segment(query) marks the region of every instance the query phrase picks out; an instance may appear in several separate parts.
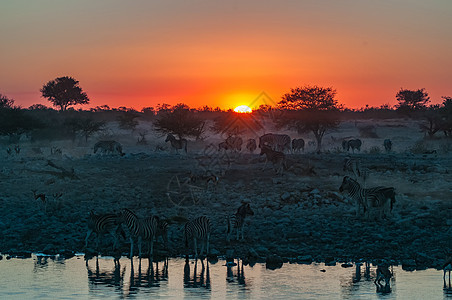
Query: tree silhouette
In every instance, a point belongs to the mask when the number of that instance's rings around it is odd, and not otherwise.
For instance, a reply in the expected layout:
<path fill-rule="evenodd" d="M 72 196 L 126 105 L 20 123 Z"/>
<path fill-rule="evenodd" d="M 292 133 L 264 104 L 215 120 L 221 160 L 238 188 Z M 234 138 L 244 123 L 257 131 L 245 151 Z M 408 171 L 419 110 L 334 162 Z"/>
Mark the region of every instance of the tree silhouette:
<path fill-rule="evenodd" d="M 59 77 L 54 80 L 52 80 L 45 84 L 40 91 L 42 93 L 42 97 L 47 98 L 54 106 L 59 107 L 61 111 L 66 111 L 69 106 L 80 104 L 89 104 L 89 99 L 86 93 L 82 91 L 82 89 L 79 85 L 79 81 L 78 81 L 71 77 L 65 76 L 63 77 Z"/>
<path fill-rule="evenodd" d="M 427 108 L 427 103 L 431 100 L 424 88 L 414 91 L 412 90 L 402 89 L 396 94 L 396 98 L 399 103 L 395 106 L 401 111 L 406 112 L 420 110 Z"/>
<path fill-rule="evenodd" d="M 43 124 L 28 114 L 23 110 L 17 107 L 10 107 L 6 108 L 0 108 L 0 135 L 4 135 L 9 136 L 11 142 L 19 139 L 21 134 L 43 127 Z"/>
<path fill-rule="evenodd" d="M 167 106 L 163 109 L 159 109 L 155 119 L 153 123 L 156 131 L 165 134 L 169 133 L 174 134 L 181 138 L 189 136 L 193 136 L 199 139 L 205 130 L 205 121 L 198 117 L 197 112 L 191 110 L 187 105 L 181 103 L 172 107 L 171 109 Z"/>
<path fill-rule="evenodd" d="M 0 94 L 0 109 L 3 108 L 12 108 L 14 104 L 14 100 L 7 97 L 7 96 Z"/>
<path fill-rule="evenodd" d="M 338 114 L 340 107 L 335 97 L 336 91 L 330 87 L 326 88 L 315 86 L 306 86 L 293 89 L 288 93 L 282 96 L 282 100 L 278 104 L 278 108 L 284 111 L 275 120 L 278 127 L 285 127 L 296 130 L 299 133 L 312 132 L 317 140 L 317 147 L 316 151 L 320 153 L 322 140 L 324 135 L 327 131 L 335 128 L 339 125 L 340 121 Z"/>

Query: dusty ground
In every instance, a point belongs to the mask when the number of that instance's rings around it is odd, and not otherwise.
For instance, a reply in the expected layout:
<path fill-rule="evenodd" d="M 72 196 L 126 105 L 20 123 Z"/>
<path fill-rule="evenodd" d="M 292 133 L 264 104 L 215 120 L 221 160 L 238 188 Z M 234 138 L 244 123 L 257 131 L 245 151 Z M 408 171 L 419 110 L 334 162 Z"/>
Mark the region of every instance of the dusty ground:
<path fill-rule="evenodd" d="M 1 253 L 83 251 L 87 214 L 92 209 L 98 212 L 112 212 L 127 207 L 141 216 L 156 214 L 172 220 L 190 219 L 200 215 L 208 215 L 213 222 L 212 253 L 219 255 L 231 254 L 244 257 L 265 257 L 275 254 L 287 259 L 328 261 L 332 260 L 385 259 L 401 262 L 408 268 L 438 267 L 444 257 L 444 251 L 452 248 L 452 162 L 451 141 L 445 139 L 419 142 L 422 138 L 416 127 L 406 125 L 400 120 L 380 121 L 376 129 L 379 138 L 363 138 L 363 148 L 360 154 L 355 154 L 370 171 L 368 186 L 395 186 L 398 198 L 392 216 L 385 220 L 377 221 L 355 216 L 355 206 L 337 192 L 343 177 L 342 163 L 346 155 L 339 146 L 343 137 L 359 137 L 359 124 L 345 123 L 335 132 L 324 137 L 325 154 L 313 154 L 314 146 L 308 146 L 305 153 L 287 156 L 292 167 L 281 176 L 276 176 L 270 166 L 263 172 L 264 161 L 259 155 L 246 153 L 222 155 L 215 151 L 202 151 L 210 143 L 217 144 L 221 139 L 215 135 L 202 142 L 189 142 L 189 155 L 178 155 L 167 150 L 155 151 L 157 144 L 165 148 L 164 137 L 148 137 L 149 145 L 136 145 L 136 138 L 128 132 L 118 131 L 113 125 L 109 135 L 94 138 L 87 144 L 80 142 L 44 142 L 32 144 L 26 141 L 21 143 L 22 150 L 19 155 L 7 155 L 5 150 L 0 155 L 0 251 Z M 249 201 L 255 213 L 248 221 L 245 241 L 225 242 L 226 214 L 233 214 L 243 200 Z M 214 170 L 220 177 L 219 184 L 206 186 L 203 182 L 192 183 L 191 189 L 195 198 L 191 198 L 186 186 L 178 187 L 175 175 L 182 182 L 192 172 L 200 174 L 207 168 Z M 124 144 L 125 157 L 92 155 L 92 145 L 98 139 L 113 138 Z M 169 254 L 178 255 L 186 252 L 182 238 L 181 223 L 174 222 L 170 228 Z M 394 144 L 394 152 L 385 153 L 382 146 L 384 138 L 391 138 Z M 49 159 L 57 166 L 71 172 L 72 167 L 76 177 L 62 176 L 61 170 L 47 164 Z M 32 189 L 47 195 L 47 205 L 33 198 Z M 108 254 L 112 242 L 106 238 L 99 252 Z M 50 146 L 59 146 L 63 155 L 50 155 Z M 128 242 L 121 239 L 121 250 L 125 253 L 129 248 Z M 437 150 L 437 154 L 421 154 L 425 150 Z M 160 242 L 156 249 L 163 251 Z M 305 141 L 313 140 L 307 135 Z M 92 237 L 90 245 L 95 245 Z"/>

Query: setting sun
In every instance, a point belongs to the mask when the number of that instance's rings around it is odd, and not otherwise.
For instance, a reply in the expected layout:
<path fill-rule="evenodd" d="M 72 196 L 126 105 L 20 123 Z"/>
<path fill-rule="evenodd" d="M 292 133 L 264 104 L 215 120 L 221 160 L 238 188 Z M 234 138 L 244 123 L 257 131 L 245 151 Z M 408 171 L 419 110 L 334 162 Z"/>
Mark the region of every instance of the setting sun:
<path fill-rule="evenodd" d="M 239 105 L 241 106 L 237 106 L 234 110 L 235 112 L 240 113 L 251 113 L 252 111 L 253 110 L 249 107 L 245 105 Z"/>

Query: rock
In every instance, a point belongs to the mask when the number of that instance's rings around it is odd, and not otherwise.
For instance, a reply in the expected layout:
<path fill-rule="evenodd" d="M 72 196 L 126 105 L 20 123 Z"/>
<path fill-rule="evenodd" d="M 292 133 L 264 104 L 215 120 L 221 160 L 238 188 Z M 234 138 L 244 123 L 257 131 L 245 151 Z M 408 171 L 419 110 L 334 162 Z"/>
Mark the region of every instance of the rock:
<path fill-rule="evenodd" d="M 417 265 L 415 260 L 413 259 L 405 259 L 407 260 L 402 260 L 402 269 L 406 271 L 411 271 L 415 270 Z"/>
<path fill-rule="evenodd" d="M 284 192 L 280 197 L 282 201 L 286 201 L 290 199 L 291 196 L 289 192 Z"/>
<path fill-rule="evenodd" d="M 311 264 L 313 260 L 312 256 L 310 255 L 305 255 L 303 256 L 298 256 L 297 258 L 297 262 L 303 264 Z"/>
<path fill-rule="evenodd" d="M 348 263 L 345 263 L 341 264 L 341 267 L 344 268 L 348 268 L 353 267 L 353 264 Z"/>
<path fill-rule="evenodd" d="M 280 268 L 283 266 L 283 260 L 280 256 L 276 255 L 271 255 L 266 257 L 266 268 L 272 270 Z"/>

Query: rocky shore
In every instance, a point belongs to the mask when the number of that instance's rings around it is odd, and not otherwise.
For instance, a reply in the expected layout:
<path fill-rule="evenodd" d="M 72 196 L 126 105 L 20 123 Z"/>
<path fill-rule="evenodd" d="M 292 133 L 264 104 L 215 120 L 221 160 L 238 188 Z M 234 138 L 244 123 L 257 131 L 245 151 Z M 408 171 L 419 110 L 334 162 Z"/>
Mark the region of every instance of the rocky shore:
<path fill-rule="evenodd" d="M 0 169 L 0 252 L 14 256 L 27 256 L 31 251 L 70 256 L 77 252 L 94 253 L 94 237 L 90 239 L 89 249 L 84 249 L 88 213 L 91 209 L 99 213 L 114 212 L 126 207 L 134 211 L 141 217 L 156 214 L 171 221 L 168 250 L 164 250 L 161 241 L 156 246 L 156 252 L 161 255 L 177 256 L 193 253 L 193 249 L 185 249 L 182 230 L 183 220 L 205 215 L 211 219 L 213 226 L 210 251 L 213 256 L 240 257 L 250 261 L 266 262 L 271 266 L 286 262 L 310 263 L 314 261 L 332 264 L 360 261 L 375 261 L 384 260 L 408 269 L 439 268 L 447 250 L 452 249 L 452 178 L 451 172 L 452 159 L 450 155 L 374 154 L 356 154 L 371 172 L 367 186 L 395 186 L 397 195 L 393 214 L 384 220 L 367 219 L 355 213 L 355 205 L 337 191 L 345 174 L 342 168 L 345 153 L 299 154 L 289 156 L 290 168 L 281 176 L 276 176 L 270 165 L 263 172 L 264 160 L 256 154 L 231 155 L 215 162 L 219 177 L 216 186 L 200 181 L 181 186 L 175 185 L 175 175 L 181 184 L 192 174 L 204 172 L 213 157 L 206 157 L 205 153 L 181 155 L 158 152 L 138 153 L 121 157 L 96 155 L 48 157 L 26 155 L 2 159 Z M 250 203 L 255 215 L 247 219 L 244 241 L 226 242 L 226 215 L 234 213 L 244 200 Z M 101 242 L 100 254 L 113 255 L 111 238 L 105 237 Z M 120 254 L 127 255 L 129 248 L 128 240 L 120 240 Z M 46 195 L 46 202 L 33 197 L 32 190 Z"/>

